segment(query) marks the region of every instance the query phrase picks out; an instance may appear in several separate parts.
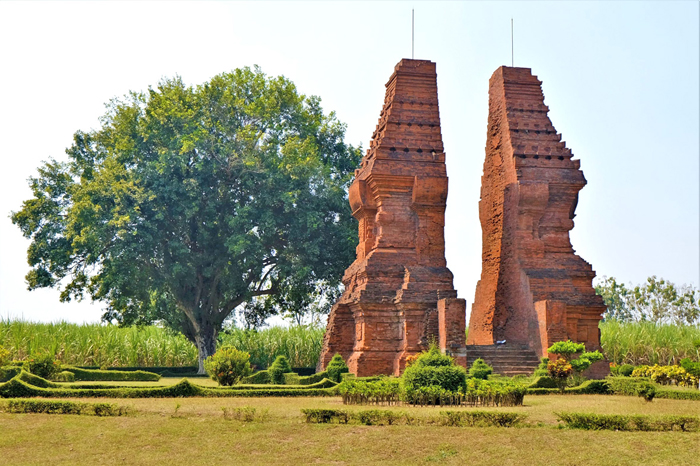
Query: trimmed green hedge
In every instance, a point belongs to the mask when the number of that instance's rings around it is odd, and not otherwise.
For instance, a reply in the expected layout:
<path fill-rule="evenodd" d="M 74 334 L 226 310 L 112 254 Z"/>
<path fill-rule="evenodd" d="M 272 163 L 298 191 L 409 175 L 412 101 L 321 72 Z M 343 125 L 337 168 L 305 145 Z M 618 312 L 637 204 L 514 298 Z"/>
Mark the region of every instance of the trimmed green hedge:
<path fill-rule="evenodd" d="M 284 374 L 285 380 L 285 385 L 312 385 L 317 383 L 325 379 L 329 378 L 327 371 L 323 371 L 309 376 L 300 376 L 295 373 L 288 373 Z"/>
<path fill-rule="evenodd" d="M 271 378 L 270 373 L 266 370 L 261 370 L 249 376 L 245 377 L 241 379 L 241 384 L 245 385 L 246 384 L 271 384 Z"/>
<path fill-rule="evenodd" d="M 533 383 L 527 386 L 528 389 L 541 388 L 558 388 L 555 381 L 551 377 L 545 376 L 537 377 Z"/>
<path fill-rule="evenodd" d="M 680 390 L 658 389 L 657 388 L 655 397 L 664 399 L 687 400 L 700 401 L 700 391 Z"/>
<path fill-rule="evenodd" d="M 620 415 L 585 413 L 562 412 L 555 414 L 560 422 L 564 423 L 567 427 L 576 429 L 593 430 L 636 431 L 674 431 L 695 432 L 700 431 L 700 418 L 693 416 L 660 416 L 638 415 Z"/>
<path fill-rule="evenodd" d="M 22 366 L 4 366 L 0 368 L 0 382 L 5 382 L 13 378 L 19 374 L 22 370 Z"/>
<path fill-rule="evenodd" d="M 161 376 L 155 373 L 138 370 L 134 371 L 100 370 L 95 370 L 83 369 L 71 366 L 63 366 L 62 369 L 69 372 L 73 373 L 76 381 L 159 381 Z"/>
<path fill-rule="evenodd" d="M 463 427 L 512 427 L 521 424 L 523 420 L 527 418 L 527 414 L 508 412 L 476 411 L 440 411 L 440 422 L 442 425 Z"/>
<path fill-rule="evenodd" d="M 607 380 L 589 380 L 576 387 L 566 387 L 564 394 L 612 394 L 613 392 Z M 560 394 L 559 390 L 555 388 L 527 388 L 527 395 L 537 395 Z"/>
<path fill-rule="evenodd" d="M 52 383 L 24 371 L 9 381 L 0 385 L 0 397 L 7 398 L 30 398 L 34 397 L 59 398 L 105 397 L 110 398 L 159 398 L 182 397 L 258 397 L 281 396 L 337 396 L 337 389 L 332 381 L 325 381 L 313 387 L 293 388 L 283 386 L 272 389 L 270 387 L 245 389 L 215 388 L 207 388 L 193 384 L 186 379 L 173 386 L 163 387 L 115 387 L 93 386 L 88 388 L 78 385 L 66 386 Z M 331 388 L 315 388 L 329 386 L 333 384 Z"/>
<path fill-rule="evenodd" d="M 566 388 L 565 394 L 611 394 L 627 396 L 638 396 L 638 388 L 643 384 L 649 382 L 645 379 L 622 377 L 609 377 L 604 380 L 589 380 L 578 386 Z M 676 390 L 670 389 L 656 388 L 656 398 L 666 399 L 689 400 L 693 400 L 700 401 L 700 391 L 688 390 Z M 539 395 L 556 394 L 560 392 L 557 389 L 549 388 L 528 388 L 527 394 L 534 395 Z"/>
<path fill-rule="evenodd" d="M 82 403 L 70 401 L 41 400 L 25 399 L 14 399 L 8 401 L 4 410 L 10 413 L 31 413 L 54 414 L 69 414 L 84 415 L 107 416 L 119 416 L 126 415 L 129 410 L 125 407 L 121 407 L 114 404 L 102 403 Z"/>
<path fill-rule="evenodd" d="M 328 388 L 336 387 L 338 384 L 326 378 L 325 378 L 320 381 L 309 385 L 303 385 L 299 384 L 295 385 L 259 384 L 239 384 L 227 387 L 214 387 L 211 389 L 220 390 L 280 390 L 301 389 Z"/>
<path fill-rule="evenodd" d="M 437 425 L 467 427 L 512 427 L 520 424 L 528 416 L 520 413 L 504 412 L 470 411 L 441 411 L 438 416 L 415 417 L 408 413 L 401 411 L 376 409 L 351 412 L 338 409 L 301 409 L 307 423 L 339 423 L 346 424 L 353 422 L 365 425 L 377 426 L 402 424 L 407 425 Z"/>

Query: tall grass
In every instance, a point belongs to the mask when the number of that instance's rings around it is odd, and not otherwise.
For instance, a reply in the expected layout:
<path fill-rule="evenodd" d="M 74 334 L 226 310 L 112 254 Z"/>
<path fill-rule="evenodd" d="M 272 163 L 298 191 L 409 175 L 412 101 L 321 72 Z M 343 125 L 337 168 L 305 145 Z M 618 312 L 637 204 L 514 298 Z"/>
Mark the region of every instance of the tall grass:
<path fill-rule="evenodd" d="M 21 360 L 32 354 L 46 352 L 53 354 L 65 364 L 95 366 L 172 366 L 195 365 L 197 358 L 196 348 L 183 336 L 168 330 L 154 326 L 121 328 L 111 325 L 89 324 L 78 325 L 64 322 L 52 323 L 35 323 L 18 320 L 4 320 L 0 321 L 0 345 L 9 350 L 12 359 Z"/>
<path fill-rule="evenodd" d="M 251 353 L 251 363 L 259 368 L 269 367 L 277 356 L 282 355 L 286 356 L 292 367 L 315 367 L 320 357 L 323 337 L 325 329 L 319 327 L 303 326 L 296 326 L 292 327 L 273 327 L 257 331 L 248 331 L 236 328 L 230 329 L 220 335 L 220 344 L 233 346 L 241 350 Z"/>
<path fill-rule="evenodd" d="M 39 352 L 51 352 L 66 364 L 115 367 L 134 366 L 192 366 L 197 364 L 197 349 L 183 336 L 169 330 L 153 326 L 121 328 L 115 326 L 98 324 L 42 323 L 0 319 L 0 345 L 9 350 L 12 359 L 20 360 Z M 700 340 L 700 327 L 668 324 L 658 325 L 648 322 L 621 323 L 614 320 L 600 323 L 602 349 L 607 359 L 618 364 L 676 364 L 685 357 L 700 361 L 700 349 L 693 344 Z M 235 328 L 228 329 L 220 334 L 220 344 L 232 346 L 251 353 L 251 363 L 260 368 L 268 367 L 278 355 L 285 355 L 293 367 L 314 367 L 318 361 L 321 350 L 324 328 L 302 326 L 298 327 L 274 327 L 257 331 L 247 331 Z"/>
<path fill-rule="evenodd" d="M 57 323 L 35 323 L 18 320 L 0 319 L 0 345 L 9 350 L 11 359 L 22 360 L 33 354 L 47 352 L 54 354 L 65 364 L 75 365 L 121 367 L 132 366 L 193 366 L 197 364 L 197 352 L 195 346 L 182 335 L 166 329 L 153 326 L 120 328 L 114 325 Z M 294 367 L 314 367 L 319 358 L 324 329 L 311 327 L 273 327 L 258 331 L 246 331 L 239 329 L 231 329 L 220 334 L 221 344 L 234 346 L 251 354 L 251 363 L 261 368 L 267 367 L 279 355 L 285 355 Z"/>
<path fill-rule="evenodd" d="M 688 357 L 696 361 L 700 360 L 700 348 L 695 347 L 695 342 L 700 341 L 700 326 L 665 324 L 661 325 L 648 322 L 637 322 L 625 323 L 612 320 L 600 323 L 602 349 L 607 359 L 618 364 L 630 364 L 634 365 L 647 364 L 654 364 L 667 365 L 678 364 L 681 359 Z"/>

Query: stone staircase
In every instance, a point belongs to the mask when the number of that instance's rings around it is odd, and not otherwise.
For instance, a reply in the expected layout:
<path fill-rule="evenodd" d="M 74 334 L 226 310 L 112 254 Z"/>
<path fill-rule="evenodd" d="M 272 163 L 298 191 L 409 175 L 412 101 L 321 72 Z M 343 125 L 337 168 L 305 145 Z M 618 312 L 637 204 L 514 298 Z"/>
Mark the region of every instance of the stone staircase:
<path fill-rule="evenodd" d="M 501 345 L 466 345 L 467 359 L 467 370 L 477 358 L 481 358 L 488 364 L 493 367 L 495 373 L 507 376 L 512 376 L 520 374 L 527 375 L 531 375 L 539 364 L 539 360 L 535 352 L 526 347 Z"/>

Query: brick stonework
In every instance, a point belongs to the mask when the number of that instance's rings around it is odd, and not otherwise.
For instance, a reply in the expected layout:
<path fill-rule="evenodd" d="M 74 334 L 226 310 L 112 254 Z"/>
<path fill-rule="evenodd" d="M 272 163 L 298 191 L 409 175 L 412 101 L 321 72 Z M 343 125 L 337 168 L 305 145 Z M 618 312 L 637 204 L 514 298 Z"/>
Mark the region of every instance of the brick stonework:
<path fill-rule="evenodd" d="M 384 105 L 368 150 L 349 190 L 349 199 L 354 216 L 359 222 L 359 242 L 356 261 L 346 270 L 343 279 L 345 291 L 330 313 L 319 366 L 324 368 L 336 352 L 345 358 L 352 373 L 362 376 L 378 374 L 400 374 L 404 367 L 406 358 L 427 348 L 430 338 L 439 339 L 438 300 L 449 297 L 449 316 L 455 315 L 460 300 L 462 309 L 461 341 L 446 340 L 446 346 L 459 353 L 464 347 L 464 300 L 456 299 L 452 274 L 446 266 L 443 229 L 448 185 L 439 116 L 435 62 L 403 59 L 396 67 L 387 84 Z"/>
<path fill-rule="evenodd" d="M 595 274 L 590 264 L 574 253 L 569 236 L 580 191 L 586 183 L 578 160 L 572 160 L 572 154 L 550 122 L 539 80 L 526 68 L 500 67 L 490 78 L 488 130 L 479 212 L 482 229 L 482 275 L 477 287 L 469 325 L 468 345 L 492 345 L 498 340 L 506 340 L 506 346 L 529 348 L 541 357 L 553 342 L 569 339 L 586 344 L 587 350 L 601 349 L 598 325 L 605 308 L 602 298 L 596 295 L 592 283 Z M 605 364 L 597 364 L 594 372 L 605 373 Z"/>

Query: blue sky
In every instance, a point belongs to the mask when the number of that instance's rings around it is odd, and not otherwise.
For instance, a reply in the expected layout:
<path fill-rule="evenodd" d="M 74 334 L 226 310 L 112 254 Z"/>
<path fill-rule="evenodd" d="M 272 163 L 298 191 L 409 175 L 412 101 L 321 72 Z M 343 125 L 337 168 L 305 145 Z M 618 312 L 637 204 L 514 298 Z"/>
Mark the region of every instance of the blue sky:
<path fill-rule="evenodd" d="M 484 153 L 488 107 L 488 79 L 497 67 L 511 64 L 510 19 L 515 19 L 515 65 L 531 68 L 541 81 L 552 122 L 580 162 L 589 184 L 581 191 L 571 240 L 576 250 L 599 274 L 638 284 L 651 275 L 697 286 L 700 282 L 699 235 L 699 14 L 697 2 L 264 2 L 0 2 L 0 151 L 4 165 L 0 180 L 0 317 L 23 317 L 29 320 L 98 321 L 102 306 L 85 303 L 59 304 L 56 290 L 25 291 L 27 242 L 7 216 L 31 195 L 26 181 L 48 157 L 62 159 L 75 131 L 97 128 L 106 101 L 132 90 L 144 90 L 166 76 L 180 75 L 187 82 L 195 85 L 229 69 L 257 64 L 268 74 L 288 76 L 303 93 L 321 96 L 324 108 L 347 124 L 346 142 L 367 145 L 378 118 L 386 84 L 396 62 L 411 55 L 411 8 L 416 14 L 415 57 L 437 62 L 440 109 L 450 187 L 446 220 L 446 256 L 460 296 L 471 305 L 481 269 L 481 233 L 477 211 Z"/>

